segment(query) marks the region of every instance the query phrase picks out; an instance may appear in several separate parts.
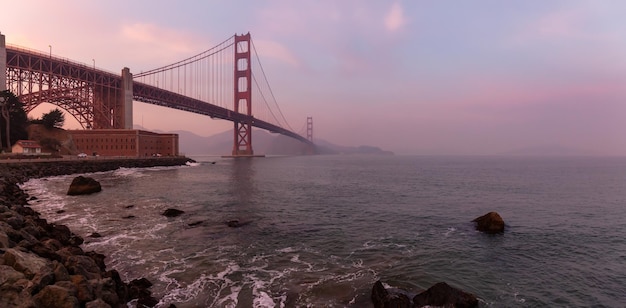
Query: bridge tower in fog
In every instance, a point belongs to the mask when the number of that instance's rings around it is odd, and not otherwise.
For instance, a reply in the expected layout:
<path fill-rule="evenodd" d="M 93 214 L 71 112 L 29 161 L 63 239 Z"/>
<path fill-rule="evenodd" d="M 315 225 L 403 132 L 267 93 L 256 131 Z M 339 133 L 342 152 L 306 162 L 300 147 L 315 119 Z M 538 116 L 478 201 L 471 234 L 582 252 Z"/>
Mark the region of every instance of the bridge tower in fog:
<path fill-rule="evenodd" d="M 252 74 L 251 69 L 250 34 L 248 33 L 244 35 L 235 35 L 234 58 L 234 112 L 241 113 L 248 115 L 248 117 L 242 120 L 238 119 L 234 121 L 234 144 L 232 152 L 232 156 L 250 156 L 254 155 L 252 147 L 252 140 L 251 136 L 252 130 L 252 115 L 251 108 L 252 104 L 251 100 L 252 96 L 251 89 L 251 78 Z"/>
<path fill-rule="evenodd" d="M 312 144 L 313 142 L 313 121 L 312 117 L 307 117 L 307 140 L 309 140 Z"/>

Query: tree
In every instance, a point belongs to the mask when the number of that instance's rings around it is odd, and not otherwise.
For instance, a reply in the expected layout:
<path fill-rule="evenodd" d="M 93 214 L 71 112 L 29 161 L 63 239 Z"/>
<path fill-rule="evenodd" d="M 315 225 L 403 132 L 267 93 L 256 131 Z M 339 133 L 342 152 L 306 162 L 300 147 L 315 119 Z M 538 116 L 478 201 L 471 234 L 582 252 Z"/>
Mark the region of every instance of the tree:
<path fill-rule="evenodd" d="M 64 115 L 60 109 L 56 108 L 48 113 L 42 115 L 41 119 L 42 123 L 46 128 L 50 129 L 55 127 L 60 128 L 63 126 L 65 120 Z"/>
<path fill-rule="evenodd" d="M 52 138 L 44 138 L 40 140 L 39 139 L 39 144 L 45 149 L 53 152 L 54 153 L 58 153 L 62 145 L 60 141 L 56 139 Z"/>
<path fill-rule="evenodd" d="M 0 92 L 0 96 L 2 96 L 6 103 L 5 108 L 5 112 L 1 118 L 0 116 L 0 127 L 2 132 L 0 138 L 3 141 L 0 144 L 4 145 L 8 135 L 9 143 L 8 147 L 10 148 L 17 140 L 27 139 L 28 135 L 26 129 L 28 122 L 27 116 L 22 104 L 19 100 L 12 92 L 7 90 Z M 5 119 L 4 115 L 8 116 Z"/>

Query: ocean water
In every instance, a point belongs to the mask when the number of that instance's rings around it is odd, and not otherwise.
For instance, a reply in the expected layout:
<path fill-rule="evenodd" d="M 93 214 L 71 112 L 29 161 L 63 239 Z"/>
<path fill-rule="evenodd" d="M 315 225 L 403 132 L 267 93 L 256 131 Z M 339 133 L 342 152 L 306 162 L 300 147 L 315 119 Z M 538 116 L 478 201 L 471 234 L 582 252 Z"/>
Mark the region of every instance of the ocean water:
<path fill-rule="evenodd" d="M 198 165 L 169 168 L 127 169 L 89 174 L 102 183 L 103 192 L 87 196 L 65 196 L 73 175 L 31 180 L 22 187 L 38 198 L 31 206 L 50 221 L 65 224 L 85 239 L 84 249 L 105 253 L 108 268 L 116 268 L 125 280 L 144 277 L 153 282 L 152 293 L 165 304 L 174 303 L 179 307 L 372 307 L 370 296 L 372 284 L 379 279 L 388 286 L 416 293 L 440 281 L 478 295 L 482 307 L 626 307 L 626 158 L 351 156 L 335 155 L 241 159 L 197 157 Z M 505 234 L 489 235 L 475 231 L 471 220 L 490 211 L 498 211 L 507 224 Z M 160 215 L 167 207 L 186 211 L 183 215 L 171 219 Z M 226 221 L 237 220 L 246 224 L 238 228 L 227 227 Z M 88 237 L 93 231 L 102 234 L 101 238 Z"/>

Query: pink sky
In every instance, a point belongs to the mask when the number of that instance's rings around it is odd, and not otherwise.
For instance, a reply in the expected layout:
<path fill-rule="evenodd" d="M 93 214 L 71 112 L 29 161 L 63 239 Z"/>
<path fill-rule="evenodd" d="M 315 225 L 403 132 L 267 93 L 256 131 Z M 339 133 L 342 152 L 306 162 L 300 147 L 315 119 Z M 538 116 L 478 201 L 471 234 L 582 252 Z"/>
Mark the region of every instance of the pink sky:
<path fill-rule="evenodd" d="M 7 42 L 47 52 L 50 44 L 54 55 L 68 58 L 114 72 L 128 66 L 132 72 L 140 72 L 174 62 L 205 50 L 236 33 L 250 32 L 281 109 L 294 129 L 302 128 L 308 115 L 314 118 L 315 137 L 343 145 L 372 145 L 405 154 L 497 154 L 528 147 L 557 146 L 603 155 L 626 155 L 626 18 L 626 1 L 465 1 L 189 1 L 185 2 L 159 1 L 0 1 L 0 6 L 13 14 L 3 14 L 0 29 Z M 150 129 L 191 131 L 204 137 L 231 129 L 232 123 L 135 102 L 134 122 Z M 46 111 L 52 107 L 43 105 L 37 111 Z"/>

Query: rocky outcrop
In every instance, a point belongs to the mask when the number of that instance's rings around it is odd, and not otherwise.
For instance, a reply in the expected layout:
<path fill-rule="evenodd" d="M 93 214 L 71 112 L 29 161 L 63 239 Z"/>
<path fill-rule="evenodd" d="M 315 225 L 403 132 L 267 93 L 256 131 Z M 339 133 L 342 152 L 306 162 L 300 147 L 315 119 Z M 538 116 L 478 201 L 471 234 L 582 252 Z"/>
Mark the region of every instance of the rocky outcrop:
<path fill-rule="evenodd" d="M 102 190 L 100 183 L 91 177 L 78 176 L 73 179 L 67 192 L 67 195 L 81 195 L 90 194 L 98 192 Z"/>
<path fill-rule="evenodd" d="M 125 307 L 126 303 L 134 299 L 143 307 L 151 307 L 159 303 L 151 294 L 147 280 L 142 280 L 138 283 L 128 284 L 123 281 L 116 270 L 106 270 L 105 255 L 92 251 L 83 251 L 81 246 L 83 239 L 69 230 L 66 226 L 47 222 L 35 211 L 28 206 L 29 197 L 17 184 L 30 178 L 85 172 L 112 170 L 120 167 L 112 162 L 92 164 L 81 162 L 31 163 L 0 163 L 0 307 Z M 173 161 L 156 159 L 146 165 Z M 178 159 L 179 164 L 185 164 L 186 159 Z M 140 160 L 136 160 L 137 165 L 141 165 Z"/>
<path fill-rule="evenodd" d="M 455 288 L 450 286 L 444 282 L 439 282 L 431 287 L 427 290 L 417 295 L 413 299 L 413 307 L 435 306 L 444 307 L 469 308 L 478 307 L 478 300 L 474 295 Z"/>
<path fill-rule="evenodd" d="M 374 308 L 388 308 L 395 307 L 399 308 L 404 307 L 408 308 L 411 307 L 411 301 L 407 295 L 400 293 L 393 292 L 389 292 L 383 285 L 379 279 L 373 286 L 371 298 L 374 304 Z"/>
<path fill-rule="evenodd" d="M 476 229 L 480 231 L 492 234 L 504 232 L 504 228 L 505 224 L 503 220 L 500 215 L 496 212 L 490 212 L 473 220 L 476 224 Z"/>
<path fill-rule="evenodd" d="M 478 307 L 478 299 L 474 295 L 452 287 L 444 282 L 437 283 L 427 290 L 416 295 L 411 299 L 407 294 L 401 290 L 390 290 L 385 288 L 379 279 L 373 286 L 372 291 L 371 298 L 375 308 L 399 308 L 440 307 L 446 307 L 469 308 Z"/>
<path fill-rule="evenodd" d="M 0 175 L 11 182 L 16 183 L 20 183 L 32 178 L 38 178 L 52 176 L 87 173 L 115 170 L 121 168 L 145 168 L 159 166 L 177 166 L 184 165 L 191 160 L 185 157 L 166 157 L 139 159 L 132 158 L 122 159 L 111 159 L 102 157 L 97 159 L 82 160 L 36 161 L 22 162 L 14 160 L 10 163 L 4 163 L 0 164 Z"/>
<path fill-rule="evenodd" d="M 25 195 L 15 184 L 0 178 L 0 185 L 4 193 L 0 197 L 0 307 L 76 307 L 101 306 L 120 307 L 140 294 L 144 301 L 151 303 L 155 302 L 145 284 L 133 287 L 135 291 L 130 295 L 130 286 L 122 281 L 116 271 L 106 269 L 104 255 L 93 251 L 84 251 L 80 246 L 83 241 L 81 237 L 73 233 L 65 226 L 47 222 L 23 202 Z"/>

